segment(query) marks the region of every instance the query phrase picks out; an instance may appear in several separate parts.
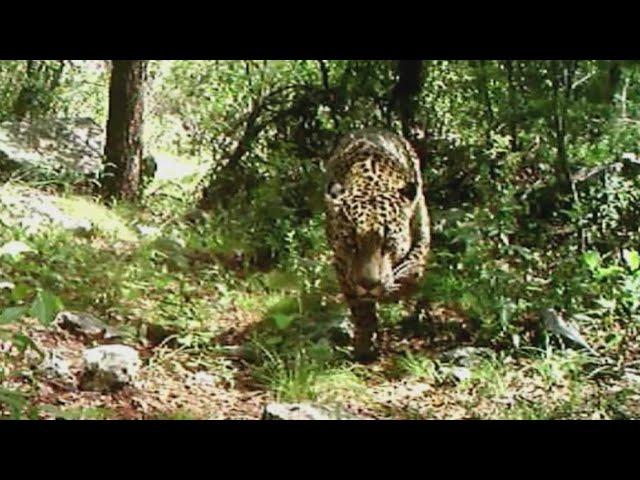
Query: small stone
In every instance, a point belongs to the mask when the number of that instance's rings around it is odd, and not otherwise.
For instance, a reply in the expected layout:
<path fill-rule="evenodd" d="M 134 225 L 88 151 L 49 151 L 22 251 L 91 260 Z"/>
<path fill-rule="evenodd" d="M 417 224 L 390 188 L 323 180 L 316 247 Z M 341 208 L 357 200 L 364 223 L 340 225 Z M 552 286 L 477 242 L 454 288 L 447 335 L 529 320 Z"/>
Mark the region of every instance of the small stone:
<path fill-rule="evenodd" d="M 80 236 L 86 237 L 90 236 L 93 230 L 93 224 L 90 220 L 82 218 L 78 219 L 68 218 L 62 218 L 62 225 L 64 229 L 72 232 Z"/>
<path fill-rule="evenodd" d="M 81 386 L 82 390 L 103 391 L 115 390 L 135 383 L 140 367 L 140 360 L 138 352 L 129 346 L 121 345 L 104 345 L 86 350 L 83 355 L 84 363 L 84 371 L 81 380 Z"/>
<path fill-rule="evenodd" d="M 451 369 L 451 373 L 458 381 L 463 381 L 467 380 L 471 378 L 471 372 L 469 368 L 463 367 L 454 367 Z"/>
<path fill-rule="evenodd" d="M 270 403 L 265 406 L 262 417 L 263 420 L 354 420 L 359 418 L 352 415 L 337 411 L 331 410 L 325 407 L 315 406 L 305 403 L 290 404 L 284 403 Z"/>
<path fill-rule="evenodd" d="M 460 382 L 470 379 L 472 375 L 470 368 L 464 367 L 455 366 L 453 367 L 442 367 L 441 372 L 446 376 L 454 379 Z"/>
<path fill-rule="evenodd" d="M 0 256 L 5 255 L 13 257 L 16 257 L 24 253 L 32 252 L 34 250 L 23 242 L 19 241 L 9 241 L 0 247 Z"/>
<path fill-rule="evenodd" d="M 632 383 L 639 384 L 640 384 L 640 375 L 637 374 L 632 372 L 627 372 L 623 375 L 623 379 Z"/>
<path fill-rule="evenodd" d="M 464 367 L 469 367 L 479 359 L 482 358 L 491 358 L 494 354 L 493 350 L 488 348 L 474 347 L 462 347 L 456 349 L 450 350 L 441 354 L 441 358 L 446 361 L 448 361 Z"/>
<path fill-rule="evenodd" d="M 205 386 L 214 386 L 216 382 L 216 377 L 208 372 L 201 371 L 194 374 L 192 379 L 195 384 Z"/>
<path fill-rule="evenodd" d="M 144 237 L 155 237 L 159 236 L 162 232 L 161 228 L 151 226 L 139 225 L 137 227 L 138 232 Z"/>
<path fill-rule="evenodd" d="M 116 330 L 110 327 L 100 320 L 90 314 L 77 312 L 63 311 L 56 316 L 54 323 L 63 329 L 73 333 L 85 335 L 91 337 L 95 337 L 103 335 L 106 339 L 112 338 L 116 338 L 120 336 Z"/>
<path fill-rule="evenodd" d="M 45 352 L 45 356 L 43 362 L 38 366 L 38 371 L 42 373 L 46 378 L 61 379 L 71 383 L 75 383 L 75 379 L 70 369 L 70 364 L 58 350 L 50 350 Z"/>

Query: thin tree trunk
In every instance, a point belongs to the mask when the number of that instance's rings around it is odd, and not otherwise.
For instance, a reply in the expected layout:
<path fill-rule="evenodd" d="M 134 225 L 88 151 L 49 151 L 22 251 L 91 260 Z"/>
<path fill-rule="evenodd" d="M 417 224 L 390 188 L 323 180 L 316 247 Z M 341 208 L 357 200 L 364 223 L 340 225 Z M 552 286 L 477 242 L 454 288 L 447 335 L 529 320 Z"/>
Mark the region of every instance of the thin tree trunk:
<path fill-rule="evenodd" d="M 488 147 L 491 143 L 491 135 L 494 125 L 494 113 L 491 98 L 486 70 L 486 63 L 483 59 L 479 61 L 475 62 L 474 61 L 477 72 L 477 87 L 483 103 L 486 126 L 485 133 L 485 141 Z"/>
<path fill-rule="evenodd" d="M 554 61 L 552 64 L 553 109 L 552 122 L 556 144 L 556 157 L 555 170 L 558 193 L 565 194 L 571 192 L 571 173 L 566 148 L 566 117 L 568 105 L 571 97 L 572 79 L 574 68 L 573 69 L 568 65 Z"/>
<path fill-rule="evenodd" d="M 391 94 L 391 104 L 399 115 L 401 122 L 403 134 L 406 138 L 410 138 L 411 134 L 411 130 L 414 125 L 414 118 L 418 96 L 422 87 L 423 61 L 420 60 L 416 61 L 398 61 L 398 80 Z"/>
<path fill-rule="evenodd" d="M 615 94 L 620 83 L 622 78 L 622 69 L 619 61 L 609 61 L 608 71 L 607 96 L 607 101 L 612 104 L 615 98 Z"/>
<path fill-rule="evenodd" d="M 148 60 L 114 60 L 111 73 L 109 99 L 109 114 L 107 124 L 107 134 L 105 152 L 107 162 L 102 178 L 102 193 L 104 198 L 134 200 L 139 196 L 143 152 L 142 137 L 144 100 L 143 102 L 144 85 Z"/>
<path fill-rule="evenodd" d="M 492 134 L 495 124 L 495 117 L 493 105 L 490 92 L 489 82 L 486 70 L 486 63 L 483 59 L 479 61 L 473 61 L 472 64 L 476 72 L 476 86 L 478 93 L 481 98 L 483 108 L 485 128 L 484 132 L 486 149 L 490 149 L 492 145 Z M 488 158 L 489 177 L 491 181 L 496 181 L 498 171 L 496 158 Z"/>
<path fill-rule="evenodd" d="M 34 89 L 36 61 L 32 60 L 26 60 L 26 77 L 23 85 L 14 103 L 13 108 L 14 115 L 19 121 L 26 117 L 27 113 L 31 110 L 34 98 Z"/>
<path fill-rule="evenodd" d="M 514 76 L 514 68 L 512 59 L 505 61 L 505 67 L 507 72 L 508 90 L 509 114 L 508 118 L 509 128 L 511 151 L 515 152 L 519 150 L 518 136 L 517 101 L 516 82 Z"/>

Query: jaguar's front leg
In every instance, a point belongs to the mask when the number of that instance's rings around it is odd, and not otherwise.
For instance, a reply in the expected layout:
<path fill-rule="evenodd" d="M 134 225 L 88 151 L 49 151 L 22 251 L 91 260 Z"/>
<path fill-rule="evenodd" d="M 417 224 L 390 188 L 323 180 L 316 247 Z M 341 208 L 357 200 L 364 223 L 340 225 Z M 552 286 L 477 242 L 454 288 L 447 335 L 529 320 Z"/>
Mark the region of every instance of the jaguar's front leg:
<path fill-rule="evenodd" d="M 364 363 L 368 363 L 375 360 L 378 354 L 376 346 L 378 321 L 377 316 L 377 302 L 365 301 L 354 299 L 350 299 L 349 306 L 351 311 L 354 328 L 354 355 L 357 361 Z"/>
<path fill-rule="evenodd" d="M 422 276 L 425 270 L 428 256 L 430 250 L 431 238 L 428 211 L 423 197 L 418 204 L 415 216 L 412 220 L 412 245 L 404 260 L 394 268 L 393 275 L 394 289 L 400 289 L 404 285 L 410 286 L 416 284 Z"/>

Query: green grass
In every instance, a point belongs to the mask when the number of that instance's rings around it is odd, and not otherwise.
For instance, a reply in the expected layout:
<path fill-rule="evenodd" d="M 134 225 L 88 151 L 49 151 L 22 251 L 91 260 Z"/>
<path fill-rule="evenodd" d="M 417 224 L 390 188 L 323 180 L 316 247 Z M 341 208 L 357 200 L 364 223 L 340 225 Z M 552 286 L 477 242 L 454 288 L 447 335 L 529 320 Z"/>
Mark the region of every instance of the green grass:
<path fill-rule="evenodd" d="M 195 420 L 202 419 L 198 415 L 187 410 L 177 410 L 172 412 L 162 413 L 155 415 L 150 419 L 154 420 Z"/>
<path fill-rule="evenodd" d="M 63 212 L 76 219 L 85 219 L 90 220 L 96 229 L 106 236 L 118 241 L 131 242 L 137 242 L 138 236 L 128 224 L 128 222 L 116 211 L 101 204 L 96 202 L 96 200 L 80 196 L 75 195 L 64 198 L 57 199 L 57 203 Z"/>
<path fill-rule="evenodd" d="M 431 382 L 434 381 L 440 381 L 441 375 L 439 374 L 436 362 L 427 356 L 407 352 L 405 355 L 394 356 L 391 369 L 388 373 L 393 378 L 403 377 L 408 376 L 412 378 L 424 380 Z"/>
<path fill-rule="evenodd" d="M 56 407 L 52 405 L 41 405 L 41 410 L 55 416 L 56 419 L 73 420 L 104 420 L 111 419 L 116 417 L 116 412 L 108 408 L 91 407 L 83 408 L 70 408 L 64 409 Z"/>
<path fill-rule="evenodd" d="M 261 351 L 261 359 L 255 364 L 251 366 L 252 375 L 258 383 L 271 392 L 277 401 L 293 402 L 310 401 L 317 401 L 321 403 L 333 403 L 345 398 L 356 396 L 361 399 L 366 396 L 366 384 L 357 373 L 357 368 L 352 365 L 326 361 L 316 358 L 306 350 L 301 350 L 292 355 L 283 356 L 262 346 Z"/>

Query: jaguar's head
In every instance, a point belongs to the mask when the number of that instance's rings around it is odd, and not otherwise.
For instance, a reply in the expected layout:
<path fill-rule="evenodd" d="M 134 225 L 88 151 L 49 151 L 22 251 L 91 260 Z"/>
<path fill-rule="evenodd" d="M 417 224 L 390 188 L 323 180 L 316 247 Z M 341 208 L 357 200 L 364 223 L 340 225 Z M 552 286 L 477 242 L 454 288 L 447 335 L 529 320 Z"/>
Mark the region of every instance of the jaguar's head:
<path fill-rule="evenodd" d="M 393 268 L 402 260 L 409 250 L 411 242 L 410 220 L 411 212 L 417 193 L 417 184 L 408 181 L 401 186 L 390 186 L 383 188 L 376 184 L 375 189 L 370 185 L 345 186 L 336 182 L 330 182 L 326 191 L 325 198 L 328 220 L 333 227 L 333 233 L 330 239 L 337 257 L 344 265 L 353 293 L 360 298 L 374 301 L 383 295 L 393 282 Z"/>

